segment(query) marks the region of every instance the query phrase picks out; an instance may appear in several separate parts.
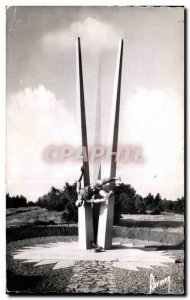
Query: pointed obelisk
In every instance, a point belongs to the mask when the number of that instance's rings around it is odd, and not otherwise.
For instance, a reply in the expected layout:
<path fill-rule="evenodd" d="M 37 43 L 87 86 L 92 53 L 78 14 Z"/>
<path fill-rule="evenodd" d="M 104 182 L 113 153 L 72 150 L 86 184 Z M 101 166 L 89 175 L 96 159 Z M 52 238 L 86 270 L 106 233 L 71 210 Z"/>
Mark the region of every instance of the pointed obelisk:
<path fill-rule="evenodd" d="M 111 149 L 110 172 L 110 177 L 116 177 L 116 166 L 117 162 L 116 159 L 116 155 L 118 148 L 118 141 L 119 119 L 120 104 L 121 82 L 122 69 L 123 47 L 123 41 L 121 38 L 119 45 L 117 60 L 115 77 L 113 94 L 112 103 L 110 123 L 110 129 L 108 145 Z M 112 235 L 113 227 L 114 205 L 114 195 L 107 204 L 102 203 L 100 207 L 100 212 L 98 228 L 98 234 L 97 241 L 98 245 L 103 247 L 105 249 L 110 249 L 112 246 Z"/>
<path fill-rule="evenodd" d="M 89 169 L 88 152 L 87 131 L 86 120 L 85 107 L 84 90 L 83 79 L 82 60 L 80 38 L 78 38 L 76 48 L 76 55 L 77 87 L 77 103 L 78 117 L 77 115 L 78 121 L 78 126 L 80 129 L 81 138 L 82 146 L 86 151 L 87 160 L 83 158 L 83 166 L 85 167 L 84 174 L 84 186 L 90 185 L 90 176 Z M 88 249 L 92 247 L 92 243 L 94 239 L 93 227 L 92 208 L 90 204 L 84 203 L 78 210 L 78 225 L 79 247 L 82 249 Z"/>

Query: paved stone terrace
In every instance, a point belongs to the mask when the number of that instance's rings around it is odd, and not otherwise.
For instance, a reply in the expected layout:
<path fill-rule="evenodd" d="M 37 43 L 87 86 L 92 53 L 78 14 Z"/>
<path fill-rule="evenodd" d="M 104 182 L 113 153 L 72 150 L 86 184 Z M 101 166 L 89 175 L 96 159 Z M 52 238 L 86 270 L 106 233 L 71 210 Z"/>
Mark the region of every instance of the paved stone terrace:
<path fill-rule="evenodd" d="M 78 262 L 77 262 L 73 270 L 73 275 L 70 280 L 69 284 L 67 287 L 66 292 L 71 293 L 116 293 L 118 292 L 116 283 L 115 278 L 112 262 L 96 261 L 80 261 Z"/>
<path fill-rule="evenodd" d="M 62 245 L 58 242 L 73 242 L 77 240 L 77 237 L 49 237 L 21 240 L 14 242 L 8 243 L 7 250 L 8 291 L 13 293 L 18 292 L 23 293 L 57 293 L 78 294 L 82 293 L 105 294 L 119 293 L 117 294 L 140 293 L 145 294 L 149 293 L 149 288 L 150 274 L 154 275 L 156 281 L 161 280 L 167 276 L 171 275 L 171 294 L 183 294 L 184 286 L 183 277 L 184 273 L 183 258 L 183 248 L 172 249 L 170 246 L 165 246 L 164 249 L 169 256 L 177 258 L 178 262 L 168 263 L 167 267 L 159 265 L 152 266 L 152 264 L 144 266 L 138 261 L 136 266 L 138 271 L 134 269 L 134 261 L 131 268 L 131 262 L 115 261 L 112 256 L 108 258 L 108 251 L 101 253 L 96 253 L 92 252 L 91 256 L 96 256 L 99 260 L 95 259 L 91 260 L 85 255 L 86 261 L 82 256 L 76 261 L 72 263 L 70 267 L 66 267 L 61 261 L 56 266 L 57 260 L 53 256 L 57 251 L 53 251 L 55 243 L 58 247 Z M 161 245 L 158 243 L 146 241 L 146 247 L 150 246 L 150 249 L 141 249 L 140 254 L 146 254 L 150 262 L 151 253 L 156 252 L 160 252 Z M 140 245 L 145 241 L 125 239 L 115 239 L 115 242 L 120 242 L 130 244 L 136 244 Z M 13 258 L 17 251 L 21 253 L 24 247 L 27 255 L 24 260 L 20 260 Z M 29 252 L 40 257 L 32 257 L 35 261 L 26 261 Z M 159 294 L 163 294 L 167 293 L 167 286 L 164 286 L 162 290 L 156 290 Z M 55 259 L 55 261 L 41 263 L 41 255 L 43 259 Z M 135 249 L 129 249 L 127 257 L 129 259 L 129 252 L 135 252 Z M 110 252 L 117 253 L 117 248 Z M 58 251 L 59 253 L 63 254 L 63 251 Z M 47 254 L 51 256 L 46 258 Z"/>

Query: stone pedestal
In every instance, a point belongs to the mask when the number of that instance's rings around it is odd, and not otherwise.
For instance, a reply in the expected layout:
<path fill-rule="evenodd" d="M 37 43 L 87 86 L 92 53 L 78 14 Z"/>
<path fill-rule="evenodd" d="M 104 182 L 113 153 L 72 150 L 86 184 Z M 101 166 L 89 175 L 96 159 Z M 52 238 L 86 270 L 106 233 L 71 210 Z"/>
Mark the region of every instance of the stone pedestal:
<path fill-rule="evenodd" d="M 114 194 L 109 200 L 108 204 L 104 203 L 103 202 L 100 206 L 100 211 L 98 227 L 97 244 L 105 249 L 111 249 L 112 245 L 113 224 L 114 208 L 114 198 L 115 200 Z"/>
<path fill-rule="evenodd" d="M 99 217 L 100 211 L 100 204 L 95 204 L 93 207 L 93 222 L 94 238 L 94 243 L 97 244 L 97 240 L 98 228 Z"/>
<path fill-rule="evenodd" d="M 92 208 L 90 204 L 85 204 L 78 208 L 78 230 L 79 244 L 79 248 L 82 249 L 88 249 L 92 248 L 92 242 L 94 241 L 93 222 L 92 212 Z"/>

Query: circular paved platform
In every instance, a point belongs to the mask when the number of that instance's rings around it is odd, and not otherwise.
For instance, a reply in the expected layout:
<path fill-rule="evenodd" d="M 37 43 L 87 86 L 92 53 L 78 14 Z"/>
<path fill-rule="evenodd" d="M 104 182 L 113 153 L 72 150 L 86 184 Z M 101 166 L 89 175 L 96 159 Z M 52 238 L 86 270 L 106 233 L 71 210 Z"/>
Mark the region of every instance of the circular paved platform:
<path fill-rule="evenodd" d="M 26 263 L 35 263 L 34 266 L 44 265 L 49 264 L 54 264 L 54 269 L 67 268 L 75 265 L 75 261 L 112 261 L 114 266 L 121 268 L 138 271 L 138 267 L 149 268 L 154 265 L 161 266 L 165 266 L 166 263 L 175 263 L 175 258 L 170 255 L 165 251 L 156 251 L 150 247 L 146 247 L 143 245 L 136 246 L 132 244 L 128 244 L 114 243 L 112 249 L 101 252 L 95 252 L 94 249 L 86 250 L 79 249 L 77 242 L 57 242 L 53 243 L 49 243 L 43 244 L 27 247 L 22 248 L 16 251 L 12 257 L 16 260 L 20 260 Z"/>
<path fill-rule="evenodd" d="M 82 293 L 148 293 L 150 288 L 150 274 L 154 275 L 156 280 L 161 280 L 168 276 L 171 276 L 171 293 L 183 293 L 183 265 L 181 261 L 183 254 L 182 250 L 175 251 L 169 249 L 164 251 L 159 249 L 159 246 L 142 244 L 143 243 L 138 241 L 122 240 L 123 244 L 117 243 L 113 243 L 113 249 L 104 252 L 96 253 L 92 250 L 79 250 L 77 241 L 71 241 L 69 237 L 50 237 L 46 238 L 31 239 L 14 242 L 8 244 L 8 269 L 11 273 L 9 280 L 10 290 L 14 290 L 12 286 L 17 290 L 22 290 L 37 293 L 35 292 Z M 161 293 L 167 293 L 167 283 L 161 290 L 157 289 L 156 292 Z M 23 285 L 24 280 L 28 280 L 29 287 L 25 284 Z M 180 263 L 174 263 L 177 258 Z"/>

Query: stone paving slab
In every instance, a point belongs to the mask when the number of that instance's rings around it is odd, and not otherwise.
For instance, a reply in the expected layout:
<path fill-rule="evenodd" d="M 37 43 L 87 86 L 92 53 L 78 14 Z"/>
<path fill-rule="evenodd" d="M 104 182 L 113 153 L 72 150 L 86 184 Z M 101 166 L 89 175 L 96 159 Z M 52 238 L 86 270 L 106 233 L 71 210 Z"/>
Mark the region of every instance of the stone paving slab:
<path fill-rule="evenodd" d="M 108 250 L 100 252 L 95 252 L 94 249 L 86 250 L 78 249 L 78 242 L 56 242 L 43 245 L 36 245 L 32 247 L 26 247 L 19 249 L 13 254 L 13 259 L 23 261 L 32 260 L 38 262 L 42 265 L 44 260 L 44 264 L 47 264 L 47 260 L 52 260 L 57 261 L 56 268 L 64 268 L 64 262 L 67 261 L 71 261 L 71 266 L 73 261 L 118 261 L 132 263 L 137 266 L 142 264 L 141 263 L 149 265 L 168 263 L 175 263 L 175 258 L 170 256 L 166 251 L 156 251 L 155 252 L 156 248 L 146 248 L 141 245 L 139 250 L 137 246 L 130 245 L 132 244 L 126 245 L 127 244 L 121 245 L 122 244 L 113 245 L 113 249 Z"/>
<path fill-rule="evenodd" d="M 66 292 L 71 293 L 94 293 L 92 294 L 101 293 L 116 293 L 118 292 L 112 263 L 110 262 L 96 261 L 92 262 L 88 261 L 79 261 L 75 266 L 73 270 L 74 275 L 71 278 L 68 286 L 67 287 Z"/>

